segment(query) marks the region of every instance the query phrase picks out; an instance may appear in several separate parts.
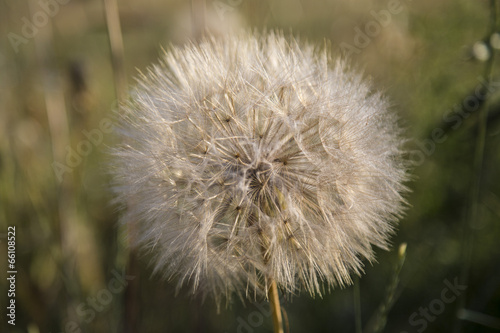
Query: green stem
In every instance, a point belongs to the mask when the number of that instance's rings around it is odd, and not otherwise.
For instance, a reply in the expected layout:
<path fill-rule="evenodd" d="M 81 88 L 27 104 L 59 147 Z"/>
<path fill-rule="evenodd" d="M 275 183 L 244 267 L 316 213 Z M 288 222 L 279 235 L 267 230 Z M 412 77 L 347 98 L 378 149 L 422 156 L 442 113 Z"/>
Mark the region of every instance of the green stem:
<path fill-rule="evenodd" d="M 479 207 L 481 191 L 481 175 L 483 167 L 486 136 L 488 114 L 490 101 L 490 94 L 486 94 L 484 105 L 478 116 L 477 133 L 473 165 L 473 180 L 471 188 L 470 200 L 470 204 L 467 218 L 464 221 L 463 231 L 462 264 L 460 279 L 461 284 L 465 285 L 469 285 L 469 273 L 471 268 L 472 262 L 475 234 L 474 230 L 479 224 Z M 490 0 L 490 5 L 489 36 L 495 33 L 497 24 L 497 7 L 496 0 Z M 492 80 L 492 72 L 495 59 L 495 52 L 494 48 L 490 48 L 491 54 L 485 66 L 484 76 L 489 85 Z M 464 292 L 457 303 L 457 314 L 466 307 L 466 293 Z M 454 332 L 459 333 L 462 328 L 461 319 L 456 317 Z"/>

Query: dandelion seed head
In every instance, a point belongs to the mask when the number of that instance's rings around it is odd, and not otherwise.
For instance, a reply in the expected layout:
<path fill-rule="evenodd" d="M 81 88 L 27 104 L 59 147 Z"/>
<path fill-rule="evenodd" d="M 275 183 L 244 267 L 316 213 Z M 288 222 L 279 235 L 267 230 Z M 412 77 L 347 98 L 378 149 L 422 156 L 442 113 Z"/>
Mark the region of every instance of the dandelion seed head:
<path fill-rule="evenodd" d="M 121 117 L 119 133 L 124 143 L 114 149 L 113 172 L 116 201 L 126 206 L 123 222 L 134 225 L 136 246 L 153 253 L 156 271 L 177 281 L 179 287 L 185 284 L 217 298 L 235 293 L 243 297 L 267 292 L 266 277 L 272 277 L 283 290 L 294 293 L 304 289 L 312 294 L 321 293 L 324 285 L 341 287 L 351 283 L 351 274 L 361 274 L 363 260 L 374 261 L 373 245 L 387 250 L 389 237 L 402 211 L 406 172 L 402 160 L 401 133 L 395 116 L 388 109 L 388 102 L 342 60 L 332 60 L 326 51 L 317 51 L 311 45 L 286 38 L 278 33 L 263 34 L 244 33 L 219 39 L 206 39 L 197 44 L 175 47 L 164 53 L 159 63 L 142 75 Z"/>

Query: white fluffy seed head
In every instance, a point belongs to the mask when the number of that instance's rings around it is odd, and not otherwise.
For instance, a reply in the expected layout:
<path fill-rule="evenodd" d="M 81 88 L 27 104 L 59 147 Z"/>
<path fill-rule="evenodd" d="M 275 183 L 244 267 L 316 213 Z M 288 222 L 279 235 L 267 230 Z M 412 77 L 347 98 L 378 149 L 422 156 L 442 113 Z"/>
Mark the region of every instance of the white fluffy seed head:
<path fill-rule="evenodd" d="M 266 293 L 268 278 L 273 278 L 283 290 L 294 293 L 304 288 L 312 294 L 319 293 L 323 286 L 344 286 L 351 283 L 351 273 L 360 273 L 363 259 L 374 260 L 373 245 L 387 249 L 388 238 L 403 207 L 402 191 L 406 173 L 402 159 L 400 131 L 395 116 L 388 111 L 388 103 L 341 60 L 332 61 L 326 51 L 318 52 L 309 44 L 301 44 L 278 33 L 260 34 L 245 33 L 218 39 L 209 39 L 182 47 L 173 47 L 163 55 L 161 61 L 142 76 L 125 109 L 119 133 L 124 143 L 115 149 L 112 170 L 117 201 L 127 206 L 122 221 L 134 225 L 136 245 L 153 253 L 156 270 L 169 278 L 176 278 L 179 287 L 189 282 L 193 288 L 215 296 L 216 300 L 234 293 L 244 296 Z"/>

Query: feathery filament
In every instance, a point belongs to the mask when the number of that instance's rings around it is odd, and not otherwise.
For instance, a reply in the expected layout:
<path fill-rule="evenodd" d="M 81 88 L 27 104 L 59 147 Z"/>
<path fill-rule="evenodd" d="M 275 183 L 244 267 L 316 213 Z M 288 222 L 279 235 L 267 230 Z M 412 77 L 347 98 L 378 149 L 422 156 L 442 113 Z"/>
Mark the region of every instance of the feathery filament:
<path fill-rule="evenodd" d="M 406 173 L 401 157 L 401 139 L 396 117 L 388 111 L 388 103 L 341 60 L 331 61 L 327 54 L 274 33 L 263 35 L 247 33 L 221 39 L 207 39 L 198 44 L 174 47 L 140 79 L 121 121 L 120 135 L 125 140 L 114 152 L 113 172 L 117 202 L 128 204 L 123 220 L 138 225 L 137 245 L 153 252 L 156 269 L 168 277 L 176 278 L 180 286 L 188 281 L 196 288 L 215 296 L 266 292 L 266 276 L 272 277 L 285 291 L 294 292 L 303 288 L 313 294 L 320 292 L 322 283 L 344 286 L 351 283 L 350 273 L 361 273 L 362 259 L 374 260 L 373 245 L 387 249 L 389 235 L 403 208 L 402 191 Z"/>

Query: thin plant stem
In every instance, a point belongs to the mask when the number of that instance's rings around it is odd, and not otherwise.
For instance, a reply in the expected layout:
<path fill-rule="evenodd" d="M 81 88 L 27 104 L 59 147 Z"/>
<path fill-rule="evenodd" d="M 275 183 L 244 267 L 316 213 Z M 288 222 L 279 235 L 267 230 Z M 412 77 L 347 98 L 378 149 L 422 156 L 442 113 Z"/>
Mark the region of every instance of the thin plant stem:
<path fill-rule="evenodd" d="M 399 245 L 397 261 L 394 266 L 394 270 L 391 278 L 386 290 L 385 296 L 378 308 L 366 326 L 364 332 L 367 333 L 379 333 L 383 332 L 387 322 L 388 315 L 390 311 L 399 297 L 400 293 L 399 284 L 400 286 L 400 281 L 399 277 L 405 261 L 407 245 L 405 242 Z"/>
<path fill-rule="evenodd" d="M 34 39 L 35 45 L 35 51 L 41 78 L 52 152 L 53 161 L 64 161 L 65 150 L 70 144 L 70 131 L 66 103 L 60 80 L 60 75 L 56 63 L 54 51 L 54 33 L 50 19 L 44 28 L 40 30 Z M 58 264 L 62 272 L 63 281 L 68 293 L 65 306 L 69 312 L 73 305 L 71 300 L 80 296 L 81 290 L 74 276 L 74 267 L 71 262 L 76 253 L 75 247 L 70 240 L 71 235 L 75 233 L 76 207 L 74 197 L 75 182 L 76 176 L 70 177 L 63 174 L 60 179 L 55 179 L 58 194 L 56 216 L 58 221 L 61 255 Z M 28 1 L 31 17 L 36 13 L 35 1 Z"/>
<path fill-rule="evenodd" d="M 267 276 L 267 282 L 269 286 L 268 292 L 268 296 L 273 320 L 274 333 L 284 333 L 283 326 L 283 322 L 280 303 L 279 299 L 279 295 L 276 282 L 273 277 Z M 261 239 L 262 243 L 261 248 L 263 260 L 265 265 L 267 266 L 269 262 L 269 254 L 267 248 L 267 243 L 265 238 L 261 233 Z"/>
<path fill-rule="evenodd" d="M 465 285 L 469 285 L 469 273 L 471 267 L 475 233 L 473 227 L 479 225 L 479 208 L 481 184 L 481 175 L 483 167 L 489 104 L 489 94 L 487 94 L 483 108 L 479 113 L 478 117 L 476 142 L 474 154 L 473 169 L 473 179 L 471 188 L 470 203 L 468 215 L 464 220 L 463 233 L 462 267 L 460 276 L 461 284 Z M 490 36 L 496 31 L 497 19 L 497 7 L 496 0 L 490 0 L 490 11 L 489 30 L 488 32 Z M 492 80 L 492 71 L 495 58 L 495 52 L 494 48 L 490 48 L 491 54 L 485 66 L 484 76 L 489 85 Z M 460 313 L 466 307 L 466 295 L 464 291 L 464 295 L 459 300 L 457 304 L 457 314 Z M 462 325 L 460 318 L 457 315 L 454 330 L 457 333 L 461 331 Z"/>
<path fill-rule="evenodd" d="M 117 0 L 103 0 L 110 47 L 114 81 L 117 111 L 120 113 L 120 102 L 126 94 L 128 83 L 124 63 L 124 48 Z M 137 262 L 134 249 L 132 250 L 130 245 L 134 243 L 135 235 L 134 226 L 129 224 L 126 232 L 128 236 L 129 248 L 127 255 L 126 274 L 134 276 L 136 278 L 127 284 L 124 294 L 125 302 L 125 308 L 123 314 L 123 328 L 124 332 L 133 332 L 137 331 L 138 325 L 137 315 L 138 309 L 137 305 L 138 285 L 139 284 Z"/>
<path fill-rule="evenodd" d="M 124 61 L 124 48 L 117 2 L 116 0 L 103 0 L 104 3 L 105 15 L 111 52 L 111 54 L 116 96 L 117 100 L 119 100 L 125 95 L 127 87 L 127 78 L 125 74 Z"/>
<path fill-rule="evenodd" d="M 282 317 L 278 291 L 276 281 L 272 277 L 269 281 L 270 286 L 268 295 L 270 304 L 273 321 L 274 333 L 284 333 L 283 326 L 283 321 Z"/>

